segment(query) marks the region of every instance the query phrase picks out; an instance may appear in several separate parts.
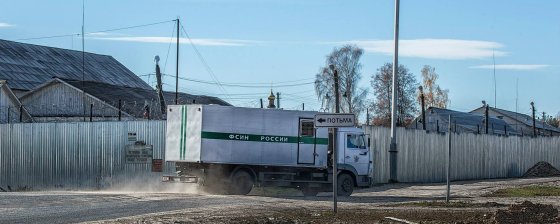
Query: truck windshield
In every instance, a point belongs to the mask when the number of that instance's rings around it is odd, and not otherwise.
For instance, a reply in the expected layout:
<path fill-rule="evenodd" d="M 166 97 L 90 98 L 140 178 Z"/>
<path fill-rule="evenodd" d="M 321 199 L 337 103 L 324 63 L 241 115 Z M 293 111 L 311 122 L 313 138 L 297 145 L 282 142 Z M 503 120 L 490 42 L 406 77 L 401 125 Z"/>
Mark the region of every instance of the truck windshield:
<path fill-rule="evenodd" d="M 347 148 L 354 148 L 361 149 L 365 149 L 366 147 L 364 140 L 363 135 L 359 134 L 348 134 L 347 137 Z"/>

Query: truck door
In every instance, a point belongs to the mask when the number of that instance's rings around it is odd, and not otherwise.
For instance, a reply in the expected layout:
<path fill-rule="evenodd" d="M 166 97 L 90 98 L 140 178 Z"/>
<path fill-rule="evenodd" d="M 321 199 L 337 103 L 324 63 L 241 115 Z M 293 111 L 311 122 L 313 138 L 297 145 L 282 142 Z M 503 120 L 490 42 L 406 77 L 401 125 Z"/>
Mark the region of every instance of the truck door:
<path fill-rule="evenodd" d="M 345 136 L 346 143 L 344 153 L 344 159 L 345 163 L 354 167 L 359 175 L 368 175 L 369 169 L 369 158 L 368 151 L 363 133 L 346 133 Z"/>
<path fill-rule="evenodd" d="M 313 119 L 299 118 L 298 143 L 298 159 L 297 157 L 298 164 L 315 164 L 315 137 L 316 133 L 314 127 L 314 123 Z"/>

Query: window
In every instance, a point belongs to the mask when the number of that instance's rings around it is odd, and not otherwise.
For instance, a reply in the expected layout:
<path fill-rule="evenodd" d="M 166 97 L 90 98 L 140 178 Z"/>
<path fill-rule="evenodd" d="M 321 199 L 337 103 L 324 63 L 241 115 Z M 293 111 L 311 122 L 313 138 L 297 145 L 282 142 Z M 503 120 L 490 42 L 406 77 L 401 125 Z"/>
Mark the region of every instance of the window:
<path fill-rule="evenodd" d="M 347 148 L 353 148 L 362 149 L 366 149 L 366 146 L 364 140 L 363 135 L 353 134 L 348 134 L 347 137 Z"/>
<path fill-rule="evenodd" d="M 300 124 L 300 136 L 303 137 L 313 137 L 314 135 L 314 122 L 312 121 L 301 121 Z"/>

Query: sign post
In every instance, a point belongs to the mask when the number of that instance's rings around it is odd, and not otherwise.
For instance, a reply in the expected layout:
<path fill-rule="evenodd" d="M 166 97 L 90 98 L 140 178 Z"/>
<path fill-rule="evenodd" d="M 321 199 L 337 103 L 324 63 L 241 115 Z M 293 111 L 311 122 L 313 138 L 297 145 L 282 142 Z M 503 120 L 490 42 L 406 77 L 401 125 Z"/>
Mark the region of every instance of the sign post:
<path fill-rule="evenodd" d="M 333 191 L 333 211 L 337 214 L 337 187 L 338 183 L 337 179 L 338 169 L 338 153 L 336 149 L 337 143 L 337 136 L 338 136 L 335 132 L 337 131 L 336 127 L 351 127 L 355 126 L 355 114 L 341 114 L 335 113 L 333 114 L 319 114 L 315 115 L 314 124 L 316 128 L 323 128 L 328 127 L 333 133 L 333 140 L 332 145 L 333 171 L 332 175 Z"/>

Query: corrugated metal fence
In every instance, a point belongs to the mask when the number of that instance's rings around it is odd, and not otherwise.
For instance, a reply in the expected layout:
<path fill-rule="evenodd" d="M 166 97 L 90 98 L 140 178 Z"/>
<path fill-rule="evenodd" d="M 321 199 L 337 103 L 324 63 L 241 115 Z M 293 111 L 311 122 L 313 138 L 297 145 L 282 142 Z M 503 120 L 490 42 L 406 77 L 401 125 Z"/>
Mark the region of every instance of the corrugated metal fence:
<path fill-rule="evenodd" d="M 113 182 L 133 179 L 141 175 L 157 178 L 161 173 L 151 173 L 151 164 L 131 164 L 125 162 L 125 146 L 130 143 L 127 137 L 130 132 L 137 134 L 137 139 L 153 145 L 153 159 L 165 159 L 165 121 L 124 121 L 118 122 L 35 123 L 0 124 L 0 187 L 12 186 L 12 188 L 23 187 L 39 188 L 56 186 L 65 188 L 98 187 Z M 529 168 L 539 161 L 546 161 L 560 169 L 560 137 L 542 137 L 536 138 L 512 136 L 508 137 L 463 133 L 452 135 L 451 178 L 457 180 L 514 177 L 519 177 Z M 398 153 L 398 182 L 440 182 L 445 180 L 446 155 L 448 142 L 447 135 L 399 128 L 397 133 Z M 376 183 L 386 183 L 389 178 L 389 158 L 390 128 L 366 126 L 364 131 L 371 136 L 371 146 L 374 163 L 373 175 Z M 171 173 L 176 169 L 173 163 L 164 163 L 164 172 Z"/>
<path fill-rule="evenodd" d="M 13 188 L 24 187 L 38 188 L 45 187 L 62 187 L 66 188 L 83 187 L 98 187 L 111 183 L 114 179 L 125 180 L 142 175 L 151 175 L 151 164 L 135 164 L 125 163 L 125 146 L 133 143 L 128 141 L 128 133 L 137 133 L 137 139 L 153 146 L 153 159 L 164 159 L 165 139 L 165 121 L 126 121 L 124 122 L 87 122 L 65 123 L 32 123 L 4 124 L 0 125 L 0 186 L 5 188 L 9 185 Z M 172 172 L 175 168 L 173 163 L 164 163 L 164 172 Z"/>
<path fill-rule="evenodd" d="M 522 176 L 525 171 L 540 161 L 546 161 L 560 169 L 560 137 L 540 137 L 536 138 L 515 136 L 480 135 L 468 133 L 454 134 L 451 139 L 452 144 L 451 153 L 451 180 L 461 180 L 495 178 L 518 177 Z M 448 141 L 447 134 L 430 133 L 420 130 L 414 130 L 399 128 L 397 132 L 397 142 L 398 148 L 397 161 L 397 181 L 402 182 L 445 182 Z M 376 183 L 387 183 L 389 178 L 389 161 L 390 129 L 382 127 L 366 126 L 364 131 L 371 136 L 371 147 L 374 159 L 374 167 L 373 174 Z"/>

